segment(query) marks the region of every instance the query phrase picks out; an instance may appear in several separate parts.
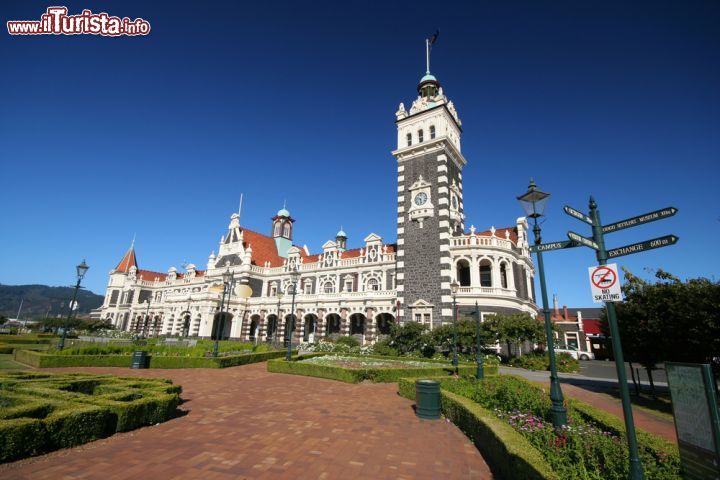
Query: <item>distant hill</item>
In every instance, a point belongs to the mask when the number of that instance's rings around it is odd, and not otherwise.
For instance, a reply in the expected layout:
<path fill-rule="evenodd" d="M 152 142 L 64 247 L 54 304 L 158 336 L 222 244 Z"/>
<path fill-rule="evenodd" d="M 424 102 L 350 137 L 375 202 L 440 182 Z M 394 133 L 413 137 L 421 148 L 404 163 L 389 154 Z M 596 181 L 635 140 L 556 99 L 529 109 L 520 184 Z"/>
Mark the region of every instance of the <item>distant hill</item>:
<path fill-rule="evenodd" d="M 54 287 L 43 285 L 0 285 L 0 313 L 10 318 L 14 318 L 17 314 L 22 299 L 24 299 L 20 318 L 29 318 L 44 317 L 50 310 L 50 316 L 66 315 L 68 305 L 72 298 L 74 287 Z M 101 306 L 104 297 L 81 288 L 78 292 L 77 301 L 80 315 L 87 314 L 92 310 Z"/>

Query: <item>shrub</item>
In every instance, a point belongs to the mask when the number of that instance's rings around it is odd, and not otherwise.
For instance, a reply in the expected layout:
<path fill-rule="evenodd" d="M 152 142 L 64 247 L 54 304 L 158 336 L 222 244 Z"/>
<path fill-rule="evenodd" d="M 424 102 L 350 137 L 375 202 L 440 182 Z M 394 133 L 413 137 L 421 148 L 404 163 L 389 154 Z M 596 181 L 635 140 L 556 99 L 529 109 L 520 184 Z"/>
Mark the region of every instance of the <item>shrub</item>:
<path fill-rule="evenodd" d="M 534 352 L 511 359 L 509 363 L 514 367 L 532 370 L 549 370 L 549 355 L 545 353 Z M 556 356 L 556 368 L 558 372 L 567 373 L 574 373 L 580 371 L 580 362 L 567 353 L 558 353 Z"/>
<path fill-rule="evenodd" d="M 351 336 L 341 336 L 336 339 L 335 343 L 341 345 L 345 345 L 349 347 L 359 347 L 360 345 L 359 341 L 355 338 Z"/>

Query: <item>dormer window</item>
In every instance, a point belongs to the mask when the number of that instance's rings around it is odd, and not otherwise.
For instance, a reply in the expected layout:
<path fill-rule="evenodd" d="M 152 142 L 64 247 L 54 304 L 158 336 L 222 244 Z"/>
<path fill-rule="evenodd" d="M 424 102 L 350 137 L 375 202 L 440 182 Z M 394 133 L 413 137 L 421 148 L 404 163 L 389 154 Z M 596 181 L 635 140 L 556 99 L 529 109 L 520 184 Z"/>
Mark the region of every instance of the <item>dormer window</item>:
<path fill-rule="evenodd" d="M 422 129 L 421 129 L 419 130 L 418 131 L 418 142 L 421 143 L 424 141 L 424 134 Z"/>
<path fill-rule="evenodd" d="M 436 135 L 435 127 L 434 126 L 430 126 L 430 139 L 435 139 Z"/>
<path fill-rule="evenodd" d="M 406 136 L 407 145 L 408 147 L 412 145 L 412 137 L 411 133 L 408 133 Z"/>

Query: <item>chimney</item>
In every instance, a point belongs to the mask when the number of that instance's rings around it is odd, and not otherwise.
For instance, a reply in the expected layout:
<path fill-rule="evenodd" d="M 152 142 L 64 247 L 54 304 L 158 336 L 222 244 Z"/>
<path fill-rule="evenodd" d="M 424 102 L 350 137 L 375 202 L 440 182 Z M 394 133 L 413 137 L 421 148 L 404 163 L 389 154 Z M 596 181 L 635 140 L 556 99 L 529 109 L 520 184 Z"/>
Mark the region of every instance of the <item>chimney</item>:
<path fill-rule="evenodd" d="M 563 312 L 565 321 L 569 321 L 570 319 L 568 314 L 568 310 L 566 305 L 564 305 L 563 308 Z"/>

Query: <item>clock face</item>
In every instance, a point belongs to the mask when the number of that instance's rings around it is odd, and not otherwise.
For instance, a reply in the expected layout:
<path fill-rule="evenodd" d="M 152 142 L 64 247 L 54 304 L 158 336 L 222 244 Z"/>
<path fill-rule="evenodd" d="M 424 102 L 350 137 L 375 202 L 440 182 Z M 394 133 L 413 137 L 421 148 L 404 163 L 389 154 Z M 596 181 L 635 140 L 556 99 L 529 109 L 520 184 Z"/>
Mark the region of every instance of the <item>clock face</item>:
<path fill-rule="evenodd" d="M 427 194 L 423 192 L 419 192 L 414 198 L 414 201 L 417 206 L 420 206 L 426 203 L 427 199 Z"/>
<path fill-rule="evenodd" d="M 458 207 L 457 197 L 454 195 L 451 196 L 451 201 L 452 207 L 453 209 L 457 209 Z"/>

